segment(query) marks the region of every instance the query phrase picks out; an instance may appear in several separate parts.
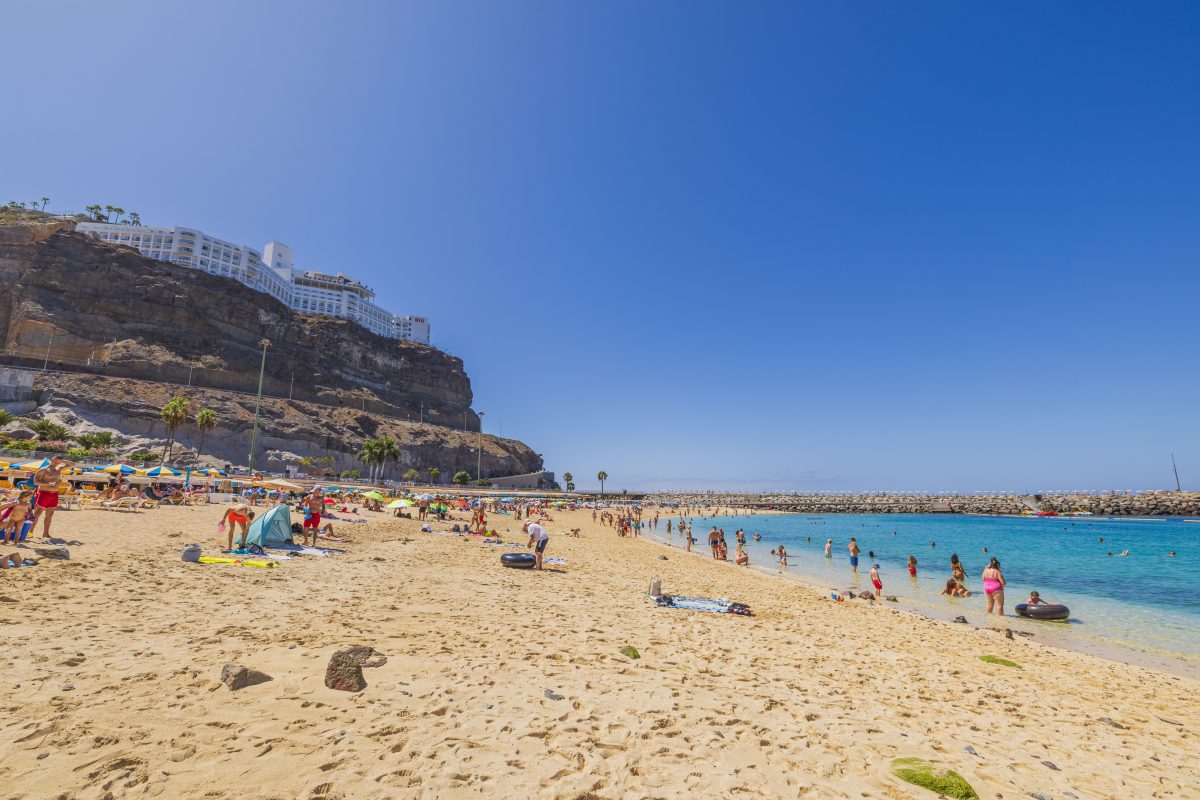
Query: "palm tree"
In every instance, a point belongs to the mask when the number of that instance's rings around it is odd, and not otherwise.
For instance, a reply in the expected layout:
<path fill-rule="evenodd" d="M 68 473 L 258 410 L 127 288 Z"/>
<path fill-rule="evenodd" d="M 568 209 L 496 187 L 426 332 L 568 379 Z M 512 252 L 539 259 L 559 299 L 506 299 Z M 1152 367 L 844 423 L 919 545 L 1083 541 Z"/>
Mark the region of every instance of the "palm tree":
<path fill-rule="evenodd" d="M 369 439 L 364 442 L 357 454 L 357 458 L 368 468 L 368 480 L 373 480 L 374 467 L 378 459 L 379 443 L 377 439 Z"/>
<path fill-rule="evenodd" d="M 426 469 L 426 474 L 428 475 L 431 484 L 438 484 L 440 481 L 440 469 L 436 467 L 430 467 Z"/>
<path fill-rule="evenodd" d="M 408 468 L 403 475 L 404 480 L 410 483 L 415 483 L 419 479 L 420 475 L 419 471 L 414 468 Z"/>
<path fill-rule="evenodd" d="M 573 482 L 573 475 L 569 472 L 565 472 L 563 475 L 563 479 L 567 486 L 567 491 L 571 491 L 573 488 L 572 480 Z"/>
<path fill-rule="evenodd" d="M 129 214 L 129 221 L 131 225 L 137 226 L 141 226 L 140 214 L 131 211 Z"/>
<path fill-rule="evenodd" d="M 212 409 L 206 408 L 202 408 L 196 414 L 194 418 L 194 423 L 200 434 L 200 441 L 197 451 L 197 455 L 201 454 L 203 450 L 204 441 L 208 432 L 214 429 L 218 423 L 218 419 L 216 413 Z"/>
<path fill-rule="evenodd" d="M 102 206 L 98 204 L 93 204 L 91 205 L 85 206 L 85 211 L 91 216 L 94 221 L 100 221 L 102 216 Z"/>
<path fill-rule="evenodd" d="M 604 482 L 608 479 L 608 474 L 603 470 L 598 473 L 598 479 L 601 484 L 601 494 L 603 499 L 604 493 Z"/>
<path fill-rule="evenodd" d="M 17 417 L 6 409 L 0 408 L 0 427 L 3 427 L 11 423 Z"/>
<path fill-rule="evenodd" d="M 40 209 L 38 210 L 44 211 L 46 206 L 51 198 L 44 196 L 40 198 Z"/>
<path fill-rule="evenodd" d="M 389 435 L 383 435 L 377 439 L 378 453 L 380 468 L 380 473 L 379 478 L 381 479 L 388 459 L 398 461 L 401 451 L 396 440 Z"/>
<path fill-rule="evenodd" d="M 39 419 L 30 425 L 30 429 L 33 430 L 39 440 L 44 441 L 62 441 L 67 439 L 70 435 L 69 429 L 65 426 L 48 419 Z"/>
<path fill-rule="evenodd" d="M 115 222 L 119 224 L 122 222 L 122 216 L 125 212 L 125 209 L 118 207 L 113 207 L 113 211 L 115 215 Z"/>
<path fill-rule="evenodd" d="M 105 221 L 109 222 L 113 221 L 110 218 L 112 214 L 116 209 L 114 206 L 105 204 L 104 209 L 105 213 Z"/>
<path fill-rule="evenodd" d="M 170 457 L 176 435 L 176 431 L 187 422 L 190 409 L 190 402 L 186 397 L 176 396 L 167 402 L 160 411 L 160 417 L 164 423 L 168 434 L 168 441 L 163 453 L 162 464 L 166 464 Z"/>
<path fill-rule="evenodd" d="M 569 492 L 574 492 L 575 488 L 575 484 L 572 482 L 568 481 L 566 485 L 566 490 Z"/>

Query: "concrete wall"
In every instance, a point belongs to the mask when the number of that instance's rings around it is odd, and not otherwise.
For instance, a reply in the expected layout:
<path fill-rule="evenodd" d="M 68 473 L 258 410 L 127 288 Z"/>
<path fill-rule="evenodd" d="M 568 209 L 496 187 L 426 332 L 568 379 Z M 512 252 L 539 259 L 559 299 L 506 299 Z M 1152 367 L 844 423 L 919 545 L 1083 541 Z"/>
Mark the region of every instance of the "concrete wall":
<path fill-rule="evenodd" d="M 0 367 L 0 403 L 23 403 L 32 400 L 35 371 L 8 367 Z"/>
<path fill-rule="evenodd" d="M 493 486 L 498 488 L 519 489 L 552 489 L 555 485 L 554 472 L 543 471 L 524 475 L 510 476 L 491 479 Z"/>

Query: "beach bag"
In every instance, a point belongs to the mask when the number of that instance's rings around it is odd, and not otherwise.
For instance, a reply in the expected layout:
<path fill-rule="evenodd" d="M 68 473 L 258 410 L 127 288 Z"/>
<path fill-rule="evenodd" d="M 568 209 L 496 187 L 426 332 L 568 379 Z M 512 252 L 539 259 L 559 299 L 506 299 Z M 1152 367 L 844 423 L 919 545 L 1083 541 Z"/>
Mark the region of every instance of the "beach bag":
<path fill-rule="evenodd" d="M 191 563 L 198 563 L 200 557 L 203 550 L 199 544 L 186 544 L 182 550 L 181 557 L 183 561 Z"/>

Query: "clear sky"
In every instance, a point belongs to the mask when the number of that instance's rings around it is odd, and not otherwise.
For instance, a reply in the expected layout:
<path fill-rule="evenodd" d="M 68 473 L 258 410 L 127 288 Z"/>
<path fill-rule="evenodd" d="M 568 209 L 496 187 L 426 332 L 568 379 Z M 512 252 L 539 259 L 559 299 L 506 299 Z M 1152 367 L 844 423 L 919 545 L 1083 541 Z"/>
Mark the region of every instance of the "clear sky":
<path fill-rule="evenodd" d="M 51 196 L 50 210 L 75 211 L 94 201 L 139 211 L 147 224 L 186 225 L 253 246 L 275 238 L 294 246 L 300 266 L 355 275 L 374 287 L 385 308 L 431 317 L 434 344 L 464 358 L 488 431 L 522 439 L 586 488 L 604 468 L 610 488 L 697 487 L 871 490 L 1169 488 L 1172 450 L 1187 488 L 1200 489 L 1200 3 L 719 2 L 0 2 L 0 46 L 6 61 L 0 135 L 0 201 Z"/>

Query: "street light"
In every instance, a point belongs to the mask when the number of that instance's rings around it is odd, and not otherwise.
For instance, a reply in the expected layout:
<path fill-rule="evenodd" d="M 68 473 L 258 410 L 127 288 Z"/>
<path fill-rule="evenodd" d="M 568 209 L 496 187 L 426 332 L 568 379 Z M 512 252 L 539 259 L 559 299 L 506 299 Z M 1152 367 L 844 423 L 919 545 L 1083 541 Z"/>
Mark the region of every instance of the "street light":
<path fill-rule="evenodd" d="M 482 437 L 483 417 L 485 416 L 485 412 L 479 410 L 478 415 L 480 422 L 477 441 L 477 470 L 476 479 L 478 482 L 481 478 L 481 457 Z"/>
<path fill-rule="evenodd" d="M 264 338 L 258 343 L 263 347 L 257 395 L 248 462 L 248 468 L 252 472 L 261 401 L 265 368 L 265 361 L 268 348 L 270 344 L 269 340 Z"/>

